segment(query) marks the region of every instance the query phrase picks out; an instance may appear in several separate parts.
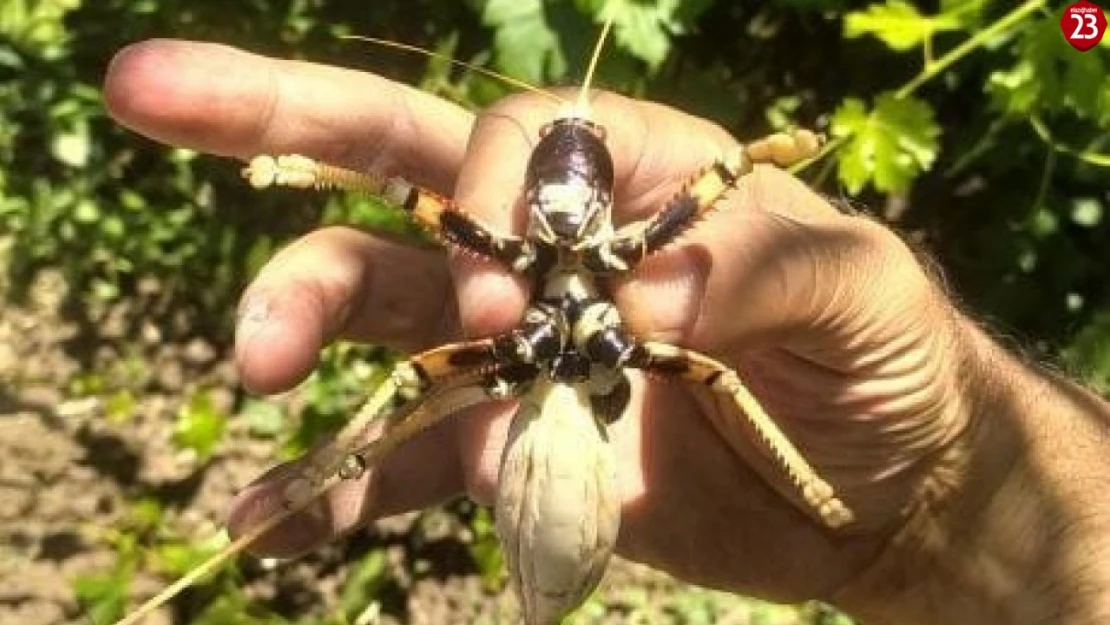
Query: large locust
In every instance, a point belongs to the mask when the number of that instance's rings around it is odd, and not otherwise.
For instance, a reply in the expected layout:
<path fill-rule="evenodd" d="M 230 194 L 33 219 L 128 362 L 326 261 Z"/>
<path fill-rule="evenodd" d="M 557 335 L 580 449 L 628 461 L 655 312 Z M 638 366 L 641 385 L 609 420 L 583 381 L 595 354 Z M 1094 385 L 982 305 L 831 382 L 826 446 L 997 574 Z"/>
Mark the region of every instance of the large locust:
<path fill-rule="evenodd" d="M 600 280 L 632 271 L 643 259 L 672 243 L 759 163 L 787 165 L 816 154 L 820 141 L 809 131 L 776 134 L 738 148 L 691 175 L 688 183 L 648 220 L 616 229 L 613 222 L 614 164 L 605 142 L 605 129 L 591 120 L 588 85 L 605 36 L 603 31 L 578 99 L 566 103 L 541 133 L 528 163 L 523 192 L 528 213 L 527 230 L 520 236 L 494 231 L 448 200 L 399 178 L 339 168 L 297 155 L 257 156 L 243 172 L 254 187 L 332 188 L 377 194 L 404 210 L 410 218 L 440 240 L 492 260 L 534 282 L 533 298 L 519 326 L 500 335 L 444 345 L 415 355 L 400 364 L 333 440 L 310 453 L 284 491 L 285 510 L 251 528 L 218 554 L 119 622 L 128 625 L 311 503 L 338 482 L 360 477 L 391 451 L 421 431 L 462 408 L 495 399 L 520 399 L 502 459 L 496 503 L 496 526 L 527 625 L 553 625 L 581 604 L 601 579 L 618 535 L 621 501 L 616 478 L 616 460 L 607 439 L 607 427 L 622 414 L 630 399 L 630 369 L 706 388 L 728 400 L 780 475 L 781 485 L 818 521 L 834 529 L 852 521 L 852 514 L 744 387 L 737 373 L 712 357 L 673 345 L 639 340 L 624 329 L 619 309 L 605 296 Z M 378 436 L 370 436 L 381 420 L 385 423 Z"/>

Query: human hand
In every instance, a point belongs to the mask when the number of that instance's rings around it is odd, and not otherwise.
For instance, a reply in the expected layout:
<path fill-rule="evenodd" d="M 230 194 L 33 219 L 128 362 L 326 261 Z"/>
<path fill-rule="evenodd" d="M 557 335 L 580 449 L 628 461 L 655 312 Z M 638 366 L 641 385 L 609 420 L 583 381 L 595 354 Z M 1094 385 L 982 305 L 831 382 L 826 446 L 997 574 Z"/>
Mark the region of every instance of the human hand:
<path fill-rule="evenodd" d="M 792 440 L 857 513 L 859 525 L 852 534 L 830 534 L 774 492 L 748 464 L 761 461 L 748 441 L 732 435 L 730 409 L 677 385 L 636 384 L 632 407 L 614 427 L 625 498 L 619 552 L 699 583 L 781 599 L 832 597 L 861 573 L 906 521 L 922 486 L 937 470 L 937 460 L 967 432 L 971 409 L 965 393 L 973 348 L 960 319 L 905 245 L 891 232 L 867 219 L 845 216 L 783 172 L 761 167 L 684 239 L 651 258 L 612 291 L 631 332 L 642 338 L 667 341 L 707 352 L 735 367 Z M 453 198 L 466 210 L 494 227 L 519 232 L 518 196 L 528 151 L 555 108 L 534 95 L 509 98 L 477 118 L 430 95 L 363 73 L 255 57 L 220 46 L 162 41 L 131 47 L 116 58 L 105 82 L 109 108 L 120 122 L 161 141 L 244 159 L 260 153 L 299 153 L 351 168 L 387 170 Z M 245 294 L 235 350 L 243 381 L 259 393 L 287 390 L 308 374 L 322 345 L 336 338 L 367 340 L 411 351 L 514 326 L 529 299 L 526 284 L 490 265 L 461 256 L 408 248 L 349 228 L 315 231 L 283 250 L 266 266 Z M 499 404 L 450 419 L 405 446 L 364 480 L 341 484 L 321 503 L 327 513 L 299 515 L 266 537 L 253 550 L 281 556 L 301 552 L 382 515 L 423 507 L 464 492 L 482 502 L 491 501 L 511 409 Z M 717 126 L 661 106 L 603 94 L 594 99 L 595 119 L 606 128 L 616 167 L 617 220 L 624 222 L 652 214 L 692 174 L 735 143 Z M 249 526 L 281 505 L 282 482 L 293 470 L 284 466 L 240 495 L 232 510 L 232 529 Z"/>

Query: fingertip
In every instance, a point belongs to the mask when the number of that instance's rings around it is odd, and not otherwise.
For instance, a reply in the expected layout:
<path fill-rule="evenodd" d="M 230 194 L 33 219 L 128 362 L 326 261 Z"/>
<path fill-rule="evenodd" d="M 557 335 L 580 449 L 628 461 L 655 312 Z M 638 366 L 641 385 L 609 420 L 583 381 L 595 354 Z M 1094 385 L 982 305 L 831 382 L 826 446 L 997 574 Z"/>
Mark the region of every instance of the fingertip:
<path fill-rule="evenodd" d="M 257 557 L 292 558 L 313 550 L 333 538 L 334 523 L 328 518 L 327 507 L 323 501 L 317 501 L 305 510 L 296 513 L 247 545 L 246 550 Z M 227 520 L 228 532 L 233 539 L 240 537 L 277 514 L 282 514 L 286 507 L 281 487 L 285 482 L 266 482 L 258 481 L 237 494 L 231 502 Z"/>
<path fill-rule="evenodd" d="M 320 312 L 304 302 L 289 298 L 273 297 L 266 294 L 249 294 L 244 300 L 236 330 L 235 347 L 235 359 L 244 386 L 253 393 L 270 394 L 287 391 L 307 377 L 317 364 L 319 351 L 323 346 L 325 338 L 323 334 L 324 321 L 320 317 Z"/>
<path fill-rule="evenodd" d="M 165 90 L 159 87 L 172 87 L 172 81 L 166 81 L 167 53 L 173 49 L 175 42 L 163 39 L 152 39 L 130 44 L 118 51 L 110 61 L 104 79 L 104 96 L 106 107 L 112 116 L 124 122 L 159 110 L 158 104 L 163 102 Z"/>
<path fill-rule="evenodd" d="M 252 76 L 265 77 L 265 73 L 252 70 L 243 65 L 250 57 L 224 45 L 165 39 L 152 39 L 128 45 L 118 52 L 109 64 L 104 81 L 104 99 L 107 110 L 120 123 L 136 131 L 164 141 L 189 145 L 211 128 L 214 119 L 234 115 L 254 103 L 241 101 L 229 101 L 221 97 L 224 93 L 253 94 L 266 94 L 266 89 L 256 89 L 248 85 Z M 230 80 L 234 88 L 224 88 Z"/>

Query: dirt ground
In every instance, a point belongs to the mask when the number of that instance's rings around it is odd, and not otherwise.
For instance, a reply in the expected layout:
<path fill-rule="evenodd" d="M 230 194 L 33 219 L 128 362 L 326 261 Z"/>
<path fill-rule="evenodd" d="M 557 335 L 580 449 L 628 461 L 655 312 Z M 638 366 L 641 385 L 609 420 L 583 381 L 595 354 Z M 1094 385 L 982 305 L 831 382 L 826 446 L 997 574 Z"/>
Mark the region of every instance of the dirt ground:
<path fill-rule="evenodd" d="M 168 331 L 137 318 L 130 303 L 118 304 L 101 312 L 92 334 L 62 311 L 66 285 L 57 275 L 43 274 L 22 306 L 5 305 L 0 314 L 0 625 L 52 625 L 90 622 L 75 593 L 75 579 L 112 571 L 119 557 L 117 531 L 139 498 L 161 500 L 175 531 L 210 537 L 217 531 L 229 497 L 275 460 L 274 443 L 251 436 L 241 419 L 232 419 L 214 458 L 206 464 L 172 444 L 174 416 L 188 393 L 203 385 L 219 408 L 230 411 L 236 400 L 235 372 L 220 350 L 196 338 L 183 341 L 167 339 Z M 460 519 L 456 508 L 390 519 L 346 542 L 287 565 L 248 561 L 241 566 L 244 595 L 268 613 L 301 622 L 322 622 L 334 609 L 355 558 L 373 552 L 384 554 L 388 581 L 362 611 L 357 623 L 463 624 L 516 622 L 517 608 L 510 591 L 486 584 L 466 553 L 470 531 Z M 730 625 L 838 622 L 811 605 L 801 613 L 681 585 L 663 575 L 626 562 L 615 562 L 600 593 L 573 620 L 577 623 L 716 623 Z M 88 392 L 89 381 L 128 374 L 126 363 L 144 362 L 142 387 L 125 420 L 114 419 L 103 395 Z M 189 594 L 148 618 L 150 624 L 197 623 L 199 596 Z M 167 584 L 167 578 L 140 568 L 125 592 L 132 607 Z"/>

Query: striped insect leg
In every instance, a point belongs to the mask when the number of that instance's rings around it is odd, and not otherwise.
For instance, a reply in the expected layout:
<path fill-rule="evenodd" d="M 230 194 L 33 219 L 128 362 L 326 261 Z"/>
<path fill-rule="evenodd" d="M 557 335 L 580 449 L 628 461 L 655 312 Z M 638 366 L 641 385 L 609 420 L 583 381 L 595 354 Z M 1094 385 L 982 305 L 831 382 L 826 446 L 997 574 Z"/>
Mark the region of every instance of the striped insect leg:
<path fill-rule="evenodd" d="M 791 134 L 776 133 L 736 149 L 691 177 L 679 192 L 648 220 L 625 226 L 611 239 L 584 251 L 584 263 L 593 271 L 608 273 L 628 271 L 637 265 L 643 258 L 673 242 L 716 205 L 718 200 L 758 164 L 772 164 L 784 167 L 817 154 L 820 147 L 820 139 L 808 130 L 798 130 Z"/>
<path fill-rule="evenodd" d="M 305 189 L 335 189 L 376 195 L 401 208 L 423 229 L 438 239 L 499 262 L 510 270 L 523 273 L 533 270 L 538 261 L 549 262 L 548 258 L 538 259 L 537 255 L 546 255 L 547 250 L 538 251 L 534 245 L 519 237 L 498 233 L 465 213 L 447 199 L 428 190 L 412 184 L 402 178 L 352 170 L 322 163 L 301 155 L 288 155 L 276 156 L 261 155 L 254 158 L 241 174 L 257 189 L 278 186 Z"/>
<path fill-rule="evenodd" d="M 424 352 L 398 364 L 348 423 L 326 444 L 308 454 L 297 476 L 286 485 L 285 499 L 288 506 L 296 506 L 311 498 L 324 482 L 337 475 L 341 478 L 355 478 L 365 470 L 369 460 L 356 453 L 364 448 L 378 419 L 386 418 L 386 434 L 376 444 L 376 449 L 390 449 L 434 422 L 435 415 L 415 421 L 409 419 L 431 398 L 461 387 L 480 383 L 498 364 L 495 346 L 496 339 L 489 338 L 450 344 Z"/>
<path fill-rule="evenodd" d="M 663 343 L 645 342 L 638 345 L 627 365 L 659 376 L 679 379 L 706 387 L 719 394 L 728 397 L 739 411 L 749 429 L 755 433 L 759 444 L 778 472 L 786 476 L 795 500 L 800 499 L 806 509 L 830 528 L 839 528 L 854 521 L 854 514 L 838 497 L 831 485 L 821 477 L 786 436 L 742 383 L 737 373 L 726 365 L 704 354 Z M 722 432 L 726 439 L 730 438 L 726 432 Z"/>
<path fill-rule="evenodd" d="M 405 409 L 390 415 L 385 430 L 377 439 L 349 450 L 345 463 L 348 467 L 353 461 L 349 458 L 357 458 L 360 474 L 413 435 L 457 411 L 490 399 L 489 390 L 493 374 L 488 372 L 482 376 L 472 375 L 455 378 L 455 384 L 428 393 L 423 400 L 406 405 Z M 324 479 L 312 483 L 300 482 L 300 490 L 292 497 L 287 487 L 285 506 L 247 529 L 232 541 L 200 563 L 120 620 L 114 625 L 134 625 L 182 591 L 206 576 L 296 515 L 304 512 L 318 498 L 344 479 L 357 477 L 344 474 L 345 469 L 340 469 Z"/>

